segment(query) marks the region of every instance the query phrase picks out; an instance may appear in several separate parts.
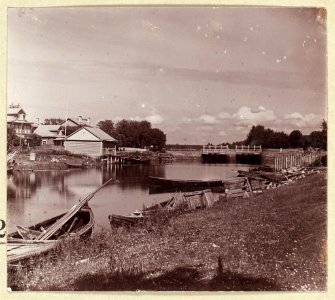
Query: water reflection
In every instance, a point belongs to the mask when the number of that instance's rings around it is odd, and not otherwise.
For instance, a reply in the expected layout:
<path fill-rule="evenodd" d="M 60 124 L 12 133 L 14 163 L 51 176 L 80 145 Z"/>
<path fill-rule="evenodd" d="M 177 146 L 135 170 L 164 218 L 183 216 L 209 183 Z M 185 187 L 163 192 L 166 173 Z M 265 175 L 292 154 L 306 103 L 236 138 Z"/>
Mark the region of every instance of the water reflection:
<path fill-rule="evenodd" d="M 85 197 L 99 186 L 112 177 L 116 180 L 99 191 L 89 203 L 94 213 L 96 228 L 103 227 L 109 229 L 108 214 L 127 214 L 146 205 L 147 206 L 166 200 L 170 193 L 149 195 L 148 176 L 164 177 L 175 179 L 202 179 L 200 180 L 223 178 L 235 176 L 234 169 L 246 169 L 250 166 L 242 165 L 209 165 L 198 163 L 176 163 L 163 165 L 139 165 L 127 166 L 113 165 L 102 168 L 76 169 L 63 171 L 55 170 L 51 171 L 17 172 L 8 176 L 8 212 L 7 216 L 9 232 L 15 231 L 16 225 L 28 226 L 62 213 L 73 206 L 77 201 Z"/>

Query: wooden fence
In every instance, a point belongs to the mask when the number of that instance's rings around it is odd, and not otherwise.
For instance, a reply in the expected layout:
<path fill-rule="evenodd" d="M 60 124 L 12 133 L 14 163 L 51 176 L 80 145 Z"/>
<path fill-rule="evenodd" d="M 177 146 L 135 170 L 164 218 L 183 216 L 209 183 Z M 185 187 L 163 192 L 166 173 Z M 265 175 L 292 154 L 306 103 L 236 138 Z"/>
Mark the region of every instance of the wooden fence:
<path fill-rule="evenodd" d="M 274 165 L 275 171 L 281 171 L 281 170 L 290 168 L 295 167 L 304 167 L 308 166 L 322 156 L 320 152 L 311 152 L 307 153 L 301 153 L 286 155 L 282 155 L 275 157 L 275 161 Z"/>

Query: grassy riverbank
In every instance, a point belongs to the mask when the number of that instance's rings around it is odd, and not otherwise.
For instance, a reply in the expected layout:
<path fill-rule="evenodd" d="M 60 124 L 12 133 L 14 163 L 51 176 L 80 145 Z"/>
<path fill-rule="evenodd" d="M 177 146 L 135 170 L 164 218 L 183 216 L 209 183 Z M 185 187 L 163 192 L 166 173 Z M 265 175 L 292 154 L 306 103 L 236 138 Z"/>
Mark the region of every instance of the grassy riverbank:
<path fill-rule="evenodd" d="M 124 229 L 116 229 L 98 232 L 91 240 L 85 242 L 76 240 L 64 242 L 60 247 L 55 262 L 50 257 L 41 261 L 41 265 L 27 273 L 23 271 L 15 276 L 9 275 L 9 285 L 21 290 L 172 290 L 176 291 L 217 290 L 225 291 L 234 290 L 326 290 L 327 241 L 326 228 L 327 211 L 326 182 L 326 175 L 321 173 L 309 176 L 289 185 L 270 190 L 254 198 L 240 199 L 222 199 L 209 209 L 177 214 L 171 217 L 162 215 L 148 223 L 130 230 Z"/>

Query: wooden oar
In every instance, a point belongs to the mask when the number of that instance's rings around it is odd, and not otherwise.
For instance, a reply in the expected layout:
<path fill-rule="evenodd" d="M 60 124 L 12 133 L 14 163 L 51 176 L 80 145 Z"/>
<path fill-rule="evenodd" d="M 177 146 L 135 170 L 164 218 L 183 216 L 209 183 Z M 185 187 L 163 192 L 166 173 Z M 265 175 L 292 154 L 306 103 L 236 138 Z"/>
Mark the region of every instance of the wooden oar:
<path fill-rule="evenodd" d="M 96 193 L 110 182 L 113 178 L 111 178 L 103 184 L 97 189 L 71 208 L 67 213 L 51 226 L 44 232 L 39 235 L 36 239 L 37 240 L 45 240 L 51 237 L 58 230 L 72 217 L 93 197 Z"/>

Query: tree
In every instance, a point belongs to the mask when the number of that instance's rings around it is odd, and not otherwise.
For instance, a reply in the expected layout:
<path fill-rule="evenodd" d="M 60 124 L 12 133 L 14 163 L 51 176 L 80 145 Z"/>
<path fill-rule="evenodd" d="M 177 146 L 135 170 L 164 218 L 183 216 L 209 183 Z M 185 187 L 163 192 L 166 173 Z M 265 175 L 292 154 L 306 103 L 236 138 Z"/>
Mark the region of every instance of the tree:
<path fill-rule="evenodd" d="M 256 125 L 258 126 L 252 126 L 252 127 L 247 136 L 247 138 L 245 142 L 248 145 L 252 145 L 250 146 L 257 145 L 263 145 L 264 147 L 265 141 L 265 130 L 264 126 L 260 125 Z"/>
<path fill-rule="evenodd" d="M 47 120 L 46 118 L 42 124 L 45 125 L 56 125 L 60 124 L 66 120 L 59 118 L 47 118 Z"/>
<path fill-rule="evenodd" d="M 36 134 L 32 134 L 31 139 L 29 141 L 29 145 L 30 147 L 39 146 L 41 145 L 42 138 L 38 135 Z"/>
<path fill-rule="evenodd" d="M 155 149 L 160 149 L 164 147 L 166 142 L 166 136 L 161 130 L 151 127 L 151 123 L 147 121 L 121 120 L 116 124 L 115 128 L 115 132 L 116 132 L 114 137 L 118 140 L 118 144 L 121 146 L 142 148 L 146 146 L 154 146 Z"/>
<path fill-rule="evenodd" d="M 301 147 L 303 146 L 302 139 L 302 133 L 298 130 L 293 130 L 288 137 L 289 141 L 289 145 L 294 148 Z"/>
<path fill-rule="evenodd" d="M 108 134 L 113 137 L 115 136 L 116 130 L 114 124 L 112 120 L 103 120 L 105 121 L 100 121 L 97 125 L 99 128 Z"/>
<path fill-rule="evenodd" d="M 161 129 L 153 128 L 150 133 L 150 137 L 149 141 L 151 142 L 150 145 L 153 146 L 153 150 L 160 150 L 165 147 L 166 141 L 166 133 L 165 135 L 163 131 L 159 130 Z"/>
<path fill-rule="evenodd" d="M 252 126 L 251 130 L 250 130 L 244 143 L 251 146 L 256 145 L 260 145 L 265 148 L 287 148 L 289 145 L 288 137 L 286 133 L 282 132 L 275 132 L 271 129 L 267 128 L 266 130 L 265 127 L 261 125 L 256 125 L 258 126 Z"/>
<path fill-rule="evenodd" d="M 62 125 L 61 128 L 65 135 L 65 136 L 69 136 L 70 135 L 74 132 L 83 127 L 83 126 L 80 125 L 76 126 L 68 126 Z"/>
<path fill-rule="evenodd" d="M 271 146 L 269 147 L 277 149 L 282 148 L 288 148 L 290 144 L 289 143 L 289 139 L 287 134 L 281 131 L 282 132 L 274 132 L 274 137 L 273 135 Z"/>
<path fill-rule="evenodd" d="M 310 145 L 315 148 L 320 148 L 324 146 L 323 137 L 322 132 L 320 131 L 314 131 L 310 134 L 309 139 Z"/>
<path fill-rule="evenodd" d="M 8 151 L 14 147 L 19 146 L 20 144 L 20 140 L 18 136 L 16 135 L 15 130 L 12 126 L 8 126 L 10 127 L 7 127 L 7 151 Z"/>

